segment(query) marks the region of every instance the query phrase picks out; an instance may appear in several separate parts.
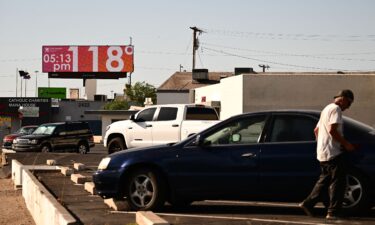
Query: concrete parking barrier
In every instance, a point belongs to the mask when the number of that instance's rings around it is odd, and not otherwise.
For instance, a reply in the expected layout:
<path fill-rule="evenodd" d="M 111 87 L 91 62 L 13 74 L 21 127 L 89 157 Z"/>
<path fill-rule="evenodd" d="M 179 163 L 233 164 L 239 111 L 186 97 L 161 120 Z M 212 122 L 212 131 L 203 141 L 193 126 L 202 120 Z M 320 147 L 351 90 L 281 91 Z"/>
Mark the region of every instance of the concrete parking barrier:
<path fill-rule="evenodd" d="M 8 162 L 7 161 L 6 153 L 4 152 L 2 152 L 1 157 L 1 165 L 3 166 L 7 165 Z"/>
<path fill-rule="evenodd" d="M 129 207 L 127 202 L 123 200 L 118 200 L 111 198 L 109 199 L 104 199 L 104 203 L 116 211 L 125 211 L 129 210 Z"/>
<path fill-rule="evenodd" d="M 84 188 L 85 190 L 93 195 L 94 195 L 96 194 L 95 185 L 93 182 L 85 182 L 84 184 Z"/>
<path fill-rule="evenodd" d="M 89 181 L 89 178 L 86 176 L 84 176 L 80 174 L 72 174 L 71 177 L 71 179 L 74 183 L 79 184 L 83 184 L 88 181 Z"/>
<path fill-rule="evenodd" d="M 85 165 L 81 163 L 74 163 L 74 165 L 73 166 L 76 171 L 81 171 L 86 169 Z"/>
<path fill-rule="evenodd" d="M 74 170 L 68 167 L 61 167 L 61 173 L 66 176 L 68 176 L 72 175 L 74 171 L 72 171 Z"/>
<path fill-rule="evenodd" d="M 56 165 L 56 161 L 51 159 L 50 159 L 46 161 L 46 164 L 49 165 Z"/>
<path fill-rule="evenodd" d="M 138 211 L 136 214 L 136 223 L 139 225 L 169 225 L 170 223 L 158 216 L 151 211 Z"/>
<path fill-rule="evenodd" d="M 22 186 L 22 171 L 26 169 L 29 170 L 57 170 L 61 168 L 57 166 L 38 165 L 24 165 L 20 163 L 20 162 L 16 160 L 12 160 L 12 168 L 11 177 L 13 181 L 15 189 L 20 189 Z"/>

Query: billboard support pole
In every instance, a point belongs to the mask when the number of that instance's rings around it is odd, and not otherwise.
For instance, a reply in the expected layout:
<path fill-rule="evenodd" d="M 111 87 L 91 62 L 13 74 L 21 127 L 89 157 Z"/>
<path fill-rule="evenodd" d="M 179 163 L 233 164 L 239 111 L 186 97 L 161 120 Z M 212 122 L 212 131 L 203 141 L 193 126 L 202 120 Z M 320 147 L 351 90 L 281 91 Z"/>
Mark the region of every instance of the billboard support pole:
<path fill-rule="evenodd" d="M 16 97 L 18 97 L 18 77 L 19 73 L 18 68 L 16 68 Z"/>
<path fill-rule="evenodd" d="M 38 87 L 37 82 L 38 76 L 37 75 L 39 71 L 37 69 L 35 72 L 35 84 L 36 82 L 35 91 L 35 97 L 38 97 Z"/>
<path fill-rule="evenodd" d="M 21 76 L 21 86 L 20 97 L 22 97 L 23 85 L 23 78 Z"/>

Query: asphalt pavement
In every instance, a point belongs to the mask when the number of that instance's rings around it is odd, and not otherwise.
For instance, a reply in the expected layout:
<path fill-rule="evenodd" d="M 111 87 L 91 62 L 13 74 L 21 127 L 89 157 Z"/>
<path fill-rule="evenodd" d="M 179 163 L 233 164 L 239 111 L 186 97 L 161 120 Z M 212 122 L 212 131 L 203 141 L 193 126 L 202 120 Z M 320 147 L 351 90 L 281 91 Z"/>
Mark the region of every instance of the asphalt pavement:
<path fill-rule="evenodd" d="M 362 225 L 375 224 L 375 209 L 365 215 L 358 217 L 350 217 L 335 221 L 330 221 L 325 219 L 325 210 L 321 207 L 316 210 L 317 217 L 308 217 L 297 207 L 297 203 L 244 202 L 232 201 L 201 201 L 199 202 L 194 202 L 191 206 L 180 209 L 176 209 L 166 205 L 162 211 L 155 213 L 172 224 L 179 225 L 202 224 L 235 225 L 250 224 L 254 225 L 277 224 L 302 224 L 306 225 L 317 224 L 354 224 Z M 83 185 L 73 183 L 69 177 L 63 175 L 58 171 L 35 171 L 35 174 L 38 178 L 65 208 L 67 208 L 78 221 L 83 224 L 135 224 L 135 212 L 131 211 L 115 211 L 111 209 L 106 205 L 101 197 L 89 193 L 85 191 Z M 82 163 L 86 165 L 86 170 L 83 171 L 84 175 L 90 176 L 96 169 L 101 159 L 106 156 L 106 151 L 103 145 L 97 144 L 89 154 L 83 155 L 75 153 L 25 153 L 7 154 L 8 160 L 15 159 L 26 165 L 45 165 L 47 159 L 55 159 L 57 165 L 73 167 L 73 163 Z M 9 170 L 10 164 L 4 167 Z"/>

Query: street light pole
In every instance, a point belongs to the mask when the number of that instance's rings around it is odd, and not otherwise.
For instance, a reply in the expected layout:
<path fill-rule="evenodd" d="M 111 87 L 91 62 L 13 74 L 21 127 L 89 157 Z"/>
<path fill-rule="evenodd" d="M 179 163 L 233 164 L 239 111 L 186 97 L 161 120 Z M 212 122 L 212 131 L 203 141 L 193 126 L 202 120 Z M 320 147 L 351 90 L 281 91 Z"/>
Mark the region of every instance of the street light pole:
<path fill-rule="evenodd" d="M 36 86 L 35 87 L 36 91 L 35 89 L 35 97 L 38 97 L 38 87 L 37 82 L 38 78 L 37 75 L 39 71 L 37 69 L 35 72 L 35 79 L 36 77 L 35 82 Z"/>

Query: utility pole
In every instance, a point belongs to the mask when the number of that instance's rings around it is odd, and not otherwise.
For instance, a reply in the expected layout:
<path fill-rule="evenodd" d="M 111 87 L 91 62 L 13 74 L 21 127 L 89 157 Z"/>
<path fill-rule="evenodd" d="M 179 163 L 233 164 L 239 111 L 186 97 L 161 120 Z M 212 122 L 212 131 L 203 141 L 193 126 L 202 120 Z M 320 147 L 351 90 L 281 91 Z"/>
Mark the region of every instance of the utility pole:
<path fill-rule="evenodd" d="M 265 69 L 269 69 L 271 67 L 269 65 L 259 64 L 259 68 L 260 66 L 263 70 L 263 74 L 265 71 Z"/>
<path fill-rule="evenodd" d="M 192 68 L 192 72 L 195 68 L 195 59 L 196 51 L 199 47 L 199 41 L 198 43 L 197 33 L 200 34 L 203 32 L 203 31 L 196 27 L 191 27 L 189 28 L 193 30 L 193 57 Z"/>

